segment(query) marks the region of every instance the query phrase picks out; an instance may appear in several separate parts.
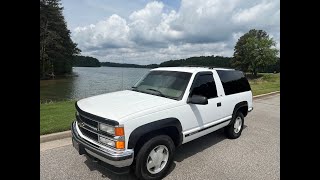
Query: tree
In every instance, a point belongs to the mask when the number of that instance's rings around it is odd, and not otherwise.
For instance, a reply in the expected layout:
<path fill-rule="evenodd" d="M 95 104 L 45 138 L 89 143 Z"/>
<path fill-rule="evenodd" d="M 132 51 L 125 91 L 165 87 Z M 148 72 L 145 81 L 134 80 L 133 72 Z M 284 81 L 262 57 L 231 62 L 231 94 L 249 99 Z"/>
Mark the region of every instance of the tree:
<path fill-rule="evenodd" d="M 279 50 L 275 48 L 275 41 L 271 38 L 269 36 L 265 31 L 252 29 L 247 33 L 240 37 L 234 49 L 234 56 L 232 62 L 232 66 L 239 68 L 243 71 L 249 71 L 255 76 L 257 76 L 258 70 L 265 68 L 265 67 L 276 63 L 277 57 Z"/>
<path fill-rule="evenodd" d="M 63 7 L 59 4 L 60 0 L 40 0 L 40 78 L 44 79 L 53 75 L 59 75 L 69 73 L 72 71 L 72 62 L 74 55 L 80 53 L 80 51 L 77 47 L 76 48 L 77 44 L 73 43 L 70 37 L 70 32 L 67 28 L 67 26 L 62 13 Z"/>
<path fill-rule="evenodd" d="M 185 59 L 175 60 L 166 61 L 159 64 L 160 67 L 165 67 L 184 66 L 198 66 L 217 67 L 227 67 L 225 68 L 231 67 L 231 58 L 229 57 L 216 56 L 213 55 L 211 56 L 190 57 Z"/>

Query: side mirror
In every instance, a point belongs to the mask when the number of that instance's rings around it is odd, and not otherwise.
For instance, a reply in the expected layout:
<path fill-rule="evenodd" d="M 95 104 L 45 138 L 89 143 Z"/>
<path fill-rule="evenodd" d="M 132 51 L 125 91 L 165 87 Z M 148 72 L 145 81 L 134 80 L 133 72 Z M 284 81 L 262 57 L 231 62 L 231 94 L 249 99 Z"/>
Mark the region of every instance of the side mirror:
<path fill-rule="evenodd" d="M 192 96 L 188 98 L 187 103 L 195 104 L 199 104 L 204 105 L 208 104 L 208 99 L 206 97 L 199 95 L 192 95 Z"/>

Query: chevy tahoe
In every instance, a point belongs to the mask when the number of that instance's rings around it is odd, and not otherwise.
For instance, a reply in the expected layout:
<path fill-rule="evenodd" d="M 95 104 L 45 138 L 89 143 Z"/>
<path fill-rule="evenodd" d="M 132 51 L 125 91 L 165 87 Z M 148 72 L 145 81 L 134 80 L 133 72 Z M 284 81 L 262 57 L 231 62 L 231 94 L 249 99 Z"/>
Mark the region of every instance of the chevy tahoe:
<path fill-rule="evenodd" d="M 90 158 L 117 173 L 126 172 L 131 168 L 139 179 L 161 179 L 166 175 L 173 160 L 175 149 L 183 144 L 222 128 L 228 138 L 235 139 L 241 135 L 244 123 L 244 118 L 253 108 L 251 88 L 243 72 L 232 69 L 196 67 L 165 67 L 151 70 L 134 85 L 130 90 L 126 90 L 103 94 L 79 100 L 75 103 L 76 113 L 76 119 L 71 126 L 73 146 L 77 149 L 80 155 L 84 154 Z"/>

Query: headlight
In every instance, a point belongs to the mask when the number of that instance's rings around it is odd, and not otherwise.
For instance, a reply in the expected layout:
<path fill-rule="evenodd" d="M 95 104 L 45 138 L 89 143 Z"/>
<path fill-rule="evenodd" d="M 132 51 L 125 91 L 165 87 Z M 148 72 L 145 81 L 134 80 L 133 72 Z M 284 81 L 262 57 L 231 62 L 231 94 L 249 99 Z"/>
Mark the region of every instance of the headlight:
<path fill-rule="evenodd" d="M 124 132 L 124 128 L 123 126 L 117 127 L 119 126 L 115 127 L 111 126 L 100 123 L 99 126 L 99 130 L 115 136 L 121 136 L 120 139 L 117 138 L 113 140 L 111 140 L 105 137 L 101 136 L 99 136 L 99 141 L 100 143 L 108 145 L 114 147 L 118 149 L 125 149 Z"/>
<path fill-rule="evenodd" d="M 124 127 L 114 127 L 103 124 L 100 124 L 99 127 L 100 130 L 116 136 L 124 136 Z"/>
<path fill-rule="evenodd" d="M 114 136 L 115 132 L 114 127 L 113 127 L 103 124 L 100 123 L 99 125 L 99 129 L 102 131 L 106 132 L 110 134 L 113 134 Z"/>
<path fill-rule="evenodd" d="M 99 137 L 99 141 L 104 144 L 114 147 L 115 147 L 115 142 L 104 137 L 100 136 Z"/>

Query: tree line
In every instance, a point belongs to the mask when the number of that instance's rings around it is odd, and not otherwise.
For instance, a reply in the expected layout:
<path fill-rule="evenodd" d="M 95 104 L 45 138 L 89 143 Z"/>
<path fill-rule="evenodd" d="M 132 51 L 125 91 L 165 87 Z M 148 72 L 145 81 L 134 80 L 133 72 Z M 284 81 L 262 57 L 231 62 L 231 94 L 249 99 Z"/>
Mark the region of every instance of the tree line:
<path fill-rule="evenodd" d="M 73 59 L 75 55 L 80 53 L 80 49 L 77 48 L 77 44 L 72 41 L 70 37 L 70 32 L 67 27 L 64 17 L 62 13 L 63 8 L 61 5 L 60 0 L 40 0 L 40 79 L 46 79 L 53 78 L 58 75 L 62 75 L 72 73 Z"/>
<path fill-rule="evenodd" d="M 221 67 L 230 68 L 231 66 L 231 62 L 232 58 L 228 57 L 217 56 L 211 55 L 213 56 L 208 56 L 192 57 L 184 59 L 175 60 L 171 60 L 163 62 L 159 64 L 159 67 L 165 67 L 184 66 L 197 66 L 216 67 Z"/>
<path fill-rule="evenodd" d="M 116 67 L 122 67 L 143 68 L 147 68 L 168 67 L 187 66 L 214 67 L 231 68 L 235 68 L 233 64 L 233 58 L 229 57 L 216 56 L 212 55 L 213 56 L 208 56 L 192 57 L 184 59 L 166 61 L 159 64 L 140 65 L 134 64 L 117 63 L 109 62 L 101 62 L 101 66 Z M 277 58 L 275 63 L 270 64 L 264 67 L 260 67 L 257 71 L 263 73 L 267 73 L 280 72 L 280 58 Z"/>
<path fill-rule="evenodd" d="M 93 57 L 88 56 L 84 56 L 76 55 L 73 60 L 73 66 L 76 67 L 101 67 L 101 64 L 98 59 L 97 59 Z"/>
<path fill-rule="evenodd" d="M 101 62 L 102 67 L 103 66 L 114 67 L 124 67 L 139 68 L 156 68 L 160 66 L 157 64 L 142 65 L 134 64 L 121 63 L 107 62 Z"/>

